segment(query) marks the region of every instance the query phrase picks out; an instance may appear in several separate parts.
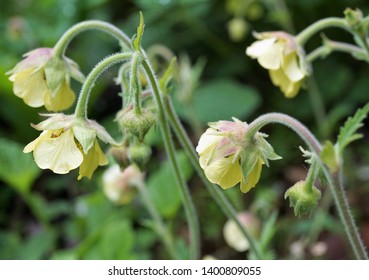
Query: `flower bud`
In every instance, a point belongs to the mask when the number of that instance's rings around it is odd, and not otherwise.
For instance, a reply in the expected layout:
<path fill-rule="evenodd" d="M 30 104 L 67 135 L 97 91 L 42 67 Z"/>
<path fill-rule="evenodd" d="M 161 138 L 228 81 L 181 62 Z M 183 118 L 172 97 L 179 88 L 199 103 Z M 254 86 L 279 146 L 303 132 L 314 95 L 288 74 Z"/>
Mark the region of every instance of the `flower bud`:
<path fill-rule="evenodd" d="M 290 200 L 290 206 L 294 208 L 294 214 L 297 216 L 307 215 L 311 215 L 312 212 L 316 207 L 320 198 L 321 198 L 321 194 L 320 190 L 313 186 L 309 189 L 305 181 L 299 181 L 293 186 L 288 189 L 285 194 L 285 200 L 288 196 Z"/>
<path fill-rule="evenodd" d="M 122 146 L 116 147 L 112 147 L 109 151 L 109 152 L 113 157 L 115 161 L 122 169 L 126 168 L 129 164 L 128 154 L 127 147 L 123 145 Z"/>
<path fill-rule="evenodd" d="M 103 175 L 103 184 L 104 192 L 108 199 L 117 204 L 126 204 L 131 202 L 135 196 L 136 192 L 135 185 L 141 184 L 143 180 L 143 176 L 137 167 L 131 165 L 122 171 L 118 165 L 113 165 L 106 170 Z"/>
<path fill-rule="evenodd" d="M 130 146 L 128 149 L 128 155 L 130 162 L 135 164 L 141 169 L 143 169 L 147 163 L 150 158 L 151 154 L 151 148 L 144 144 L 137 144 Z"/>
<path fill-rule="evenodd" d="M 224 238 L 227 244 L 234 249 L 239 252 L 243 252 L 249 249 L 250 244 L 243 234 L 239 229 L 236 223 L 232 220 L 228 220 L 224 226 L 223 231 Z M 248 230 L 253 237 L 259 236 L 260 231 L 260 222 L 254 215 L 249 212 L 240 212 L 237 217 L 242 225 Z"/>
<path fill-rule="evenodd" d="M 363 14 L 361 10 L 357 9 L 354 10 L 350 8 L 346 8 L 344 12 L 345 18 L 349 26 L 355 29 L 359 28 L 361 24 L 363 18 Z"/>
<path fill-rule="evenodd" d="M 228 32 L 230 37 L 232 41 L 237 42 L 238 42 L 242 41 L 245 37 L 248 31 L 249 31 L 249 27 L 246 21 L 242 18 L 237 17 L 232 19 L 228 22 Z"/>
<path fill-rule="evenodd" d="M 118 121 L 123 133 L 131 134 L 135 136 L 142 142 L 146 134 L 153 125 L 155 124 L 156 120 L 155 115 L 150 111 L 146 109 L 141 109 L 141 113 L 137 113 L 133 110 L 127 111 L 122 111 L 118 113 L 117 120 Z"/>

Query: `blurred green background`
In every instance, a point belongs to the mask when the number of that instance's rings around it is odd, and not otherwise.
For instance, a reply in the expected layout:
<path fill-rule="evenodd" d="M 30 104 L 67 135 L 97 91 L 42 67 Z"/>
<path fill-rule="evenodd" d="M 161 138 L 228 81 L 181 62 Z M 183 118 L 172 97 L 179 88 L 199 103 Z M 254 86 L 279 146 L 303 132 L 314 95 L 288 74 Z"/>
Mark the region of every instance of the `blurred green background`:
<path fill-rule="evenodd" d="M 109 201 L 103 193 L 101 176 L 105 168 L 99 168 L 92 180 L 77 181 L 75 171 L 63 176 L 38 169 L 31 155 L 22 153 L 23 146 L 39 135 L 30 125 L 43 119 L 37 113 L 45 112 L 44 108 L 30 108 L 12 93 L 12 85 L 5 74 L 19 61 L 24 53 L 39 47 L 52 47 L 66 30 L 74 24 L 87 19 L 100 19 L 114 24 L 131 36 L 135 33 L 139 19 L 139 11 L 143 12 L 145 19 L 144 47 L 153 54 L 165 46 L 178 57 L 178 75 L 173 83 L 172 93 L 179 114 L 195 146 L 207 122 L 235 117 L 248 122 L 261 114 L 274 111 L 290 114 L 304 123 L 321 139 L 334 140 L 343 121 L 369 100 L 369 69 L 366 63 L 353 60 L 348 54 L 334 53 L 326 59 L 313 62 L 314 73 L 308 90 L 303 89 L 295 99 L 285 99 L 280 91 L 272 85 L 267 72 L 245 54 L 245 50 L 254 40 L 251 31 L 285 30 L 294 34 L 320 18 L 335 16 L 341 17 L 346 6 L 361 8 L 364 14 L 369 13 L 369 1 L 325 0 L 298 1 L 268 0 L 253 1 L 245 0 L 142 0 L 138 1 L 78 0 L 0 0 L 0 259 L 162 259 L 168 256 L 148 222 L 149 216 L 139 197 L 126 205 L 118 206 Z M 297 218 L 283 197 L 285 190 L 306 175 L 307 167 L 298 148 L 302 143 L 293 133 L 279 125 L 264 128 L 276 151 L 284 160 L 272 162 L 270 168 L 264 168 L 259 185 L 245 196 L 236 187 L 225 192 L 239 211 L 248 211 L 261 222 L 260 238 L 270 258 L 285 259 L 343 259 L 352 257 L 329 193 L 324 195 L 319 207 L 311 217 Z M 146 182 L 153 200 L 175 237 L 175 249 L 183 259 L 187 257 L 188 231 L 183 211 L 165 155 L 158 128 L 151 131 L 146 142 L 153 147 L 153 155 L 147 167 Z M 222 231 L 226 218 L 194 173 L 186 157 L 179 150 L 178 155 L 200 217 L 202 256 L 209 255 L 221 259 L 244 259 L 247 254 L 235 251 L 225 243 Z M 366 137 L 350 147 L 346 153 L 345 173 L 349 201 L 365 242 L 369 246 L 369 163 L 368 126 L 361 129 Z M 67 56 L 78 62 L 85 75 L 104 57 L 120 48 L 115 40 L 97 31 L 89 31 L 78 36 L 67 51 Z M 119 68 L 111 68 L 100 79 L 94 90 L 89 112 L 90 117 L 105 125 L 112 134 L 117 136 L 117 127 L 113 120 L 120 103 L 118 95 L 119 89 L 113 82 Z M 316 118 L 317 108 L 313 106 L 310 98 L 313 93 L 323 96 L 324 109 L 322 121 Z M 331 29 L 323 32 L 331 39 L 353 42 L 351 36 L 341 30 Z M 321 39 L 318 34 L 307 45 L 307 53 L 319 46 Z M 72 85 L 77 93 L 81 86 L 73 81 Z"/>

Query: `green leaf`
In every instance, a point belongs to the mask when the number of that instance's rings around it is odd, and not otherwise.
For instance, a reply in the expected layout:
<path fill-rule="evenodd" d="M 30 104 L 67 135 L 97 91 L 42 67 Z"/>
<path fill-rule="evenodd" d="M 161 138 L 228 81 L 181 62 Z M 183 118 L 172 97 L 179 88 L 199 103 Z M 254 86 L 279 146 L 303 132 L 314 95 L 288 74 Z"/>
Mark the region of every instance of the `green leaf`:
<path fill-rule="evenodd" d="M 23 154 L 23 146 L 17 143 L 10 140 L 4 138 L 0 138 L 0 179 L 1 179 L 11 186 L 15 188 L 19 191 L 24 193 L 28 193 L 34 181 L 38 176 L 41 170 L 36 166 L 34 162 L 31 154 Z"/>
<path fill-rule="evenodd" d="M 368 103 L 362 108 L 357 110 L 357 111 L 353 117 L 349 117 L 343 126 L 344 127 L 341 127 L 337 142 L 339 155 L 340 154 L 341 154 L 346 146 L 352 142 L 358 139 L 362 138 L 362 134 L 358 133 L 356 133 L 358 129 L 362 127 L 363 125 L 362 121 L 366 118 L 369 111 L 369 103 Z"/>
<path fill-rule="evenodd" d="M 149 194 L 154 204 L 157 208 L 160 214 L 167 218 L 175 217 L 174 216 L 181 205 L 181 201 L 180 196 L 174 175 L 172 169 L 170 162 L 168 160 L 162 164 L 160 168 L 148 178 L 147 185 Z M 177 153 L 177 158 L 181 172 L 182 172 L 186 180 L 190 178 L 193 170 L 184 152 Z"/>
<path fill-rule="evenodd" d="M 201 122 L 206 123 L 214 121 L 231 119 L 231 117 L 235 117 L 241 119 L 245 118 L 255 111 L 260 104 L 260 97 L 256 89 L 238 83 L 230 79 L 222 79 L 205 83 L 194 93 L 194 105 L 196 114 Z"/>
<path fill-rule="evenodd" d="M 21 249 L 19 258 L 22 259 L 33 260 L 40 259 L 44 259 L 49 251 L 53 249 L 56 241 L 56 236 L 55 232 L 47 230 L 42 231 L 30 236 L 22 247 L 22 251 Z"/>
<path fill-rule="evenodd" d="M 135 237 L 133 230 L 130 223 L 126 219 L 121 221 L 116 221 L 106 226 L 101 235 L 98 247 L 100 252 L 100 258 L 105 259 L 132 259 L 132 251 Z"/>

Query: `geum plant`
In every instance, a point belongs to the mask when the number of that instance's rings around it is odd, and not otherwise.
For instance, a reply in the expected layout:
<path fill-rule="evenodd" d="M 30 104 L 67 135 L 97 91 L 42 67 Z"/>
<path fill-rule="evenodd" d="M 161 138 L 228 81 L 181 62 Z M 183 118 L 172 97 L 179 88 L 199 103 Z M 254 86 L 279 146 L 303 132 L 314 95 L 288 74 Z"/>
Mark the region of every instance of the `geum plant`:
<path fill-rule="evenodd" d="M 99 144 L 100 140 L 113 146 L 113 154 L 120 167 L 111 167 L 104 178 L 108 185 L 107 193 L 116 201 L 128 201 L 131 194 L 114 192 L 114 185 L 119 183 L 110 176 L 117 173 L 123 181 L 139 190 L 165 247 L 172 258 L 179 258 L 174 248 L 171 234 L 146 192 L 142 172 L 150 155 L 150 148 L 145 145 L 145 135 L 154 124 L 159 124 L 166 149 L 181 197 L 188 223 L 190 235 L 189 257 L 197 260 L 200 256 L 200 239 L 198 219 L 189 190 L 175 156 L 175 150 L 170 125 L 202 181 L 223 212 L 232 220 L 250 244 L 251 258 L 262 259 L 267 257 L 264 249 L 241 223 L 233 207 L 217 184 L 224 190 L 239 184 L 242 193 L 248 193 L 259 181 L 263 165 L 269 166 L 270 161 L 281 159 L 261 131 L 265 125 L 276 123 L 287 126 L 299 135 L 309 150 L 301 149 L 310 166 L 306 180 L 300 181 L 287 190 L 285 195 L 297 216 L 310 215 L 317 206 L 322 193 L 314 184 L 317 179 L 333 193 L 335 203 L 356 259 L 368 259 L 367 255 L 351 214 L 343 186 L 342 166 L 344 149 L 351 142 L 362 137 L 357 132 L 369 111 L 369 103 L 347 120 L 341 129 L 335 144 L 327 141 L 323 146 L 304 125 L 289 115 L 274 113 L 264 114 L 248 124 L 237 119 L 213 122 L 201 137 L 195 150 L 174 109 L 167 87 L 171 79 L 175 60 L 170 63 L 167 70 L 160 79 L 157 78 L 141 44 L 144 27 L 142 13 L 137 33 L 131 41 L 121 30 L 110 24 L 100 21 L 86 21 L 75 25 L 66 32 L 52 49 L 43 48 L 32 51 L 10 72 L 10 79 L 14 84 L 14 92 L 28 105 L 34 107 L 44 106 L 47 110 L 57 112 L 72 106 L 75 98 L 70 86 L 70 77 L 83 83 L 74 114 L 52 113 L 42 115 L 48 118 L 33 127 L 41 131 L 41 135 L 24 148 L 24 153 L 33 152 L 36 164 L 42 169 L 50 169 L 57 174 L 64 174 L 79 167 L 79 179 L 87 176 L 90 180 L 96 168 L 109 163 Z M 286 97 L 291 98 L 297 94 L 312 71 L 311 62 L 334 51 L 344 51 L 361 60 L 369 61 L 369 50 L 367 34 L 368 18 L 363 18 L 360 11 L 347 10 L 344 18 L 329 18 L 318 21 L 295 36 L 281 31 L 256 34 L 258 41 L 248 47 L 246 53 L 253 58 L 257 59 L 261 66 L 268 69 L 273 84 L 279 87 Z M 121 64 L 117 79 L 122 89 L 122 108 L 115 116 L 123 136 L 120 141 L 114 140 L 100 124 L 88 118 L 87 107 L 91 91 L 98 77 L 110 67 L 117 64 Z M 97 64 L 85 79 L 77 64 L 64 55 L 71 40 L 81 32 L 90 29 L 100 30 L 117 38 L 122 48 L 121 52 L 110 55 Z M 338 27 L 353 34 L 356 45 L 324 39 L 323 45 L 309 54 L 304 52 L 304 45 L 311 36 L 327 27 Z M 154 109 L 148 102 L 151 98 L 155 103 Z"/>

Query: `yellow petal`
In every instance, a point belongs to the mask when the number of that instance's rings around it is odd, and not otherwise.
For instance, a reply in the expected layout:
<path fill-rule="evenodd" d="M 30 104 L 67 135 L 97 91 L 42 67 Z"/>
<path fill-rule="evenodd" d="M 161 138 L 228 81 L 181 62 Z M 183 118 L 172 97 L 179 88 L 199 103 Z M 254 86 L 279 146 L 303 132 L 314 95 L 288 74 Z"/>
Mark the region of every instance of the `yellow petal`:
<path fill-rule="evenodd" d="M 280 68 L 283 62 L 283 46 L 282 44 L 277 42 L 273 46 L 268 53 L 266 53 L 258 58 L 258 61 L 261 66 L 266 69 L 271 69 L 275 70 Z"/>
<path fill-rule="evenodd" d="M 259 57 L 264 55 L 269 52 L 271 48 L 273 48 L 274 43 L 276 42 L 276 38 L 267 38 L 269 39 L 260 40 L 255 42 L 250 46 L 246 49 L 246 54 L 251 57 L 254 58 L 259 58 Z"/>
<path fill-rule="evenodd" d="M 34 69 L 28 69 L 21 72 L 16 73 L 11 77 L 14 81 L 14 86 L 13 88 L 15 95 L 23 99 L 26 104 L 32 107 L 41 107 L 44 103 L 43 99 L 47 89 L 43 74 L 43 71 L 39 71 L 33 72 Z"/>
<path fill-rule="evenodd" d="M 38 138 L 37 138 L 31 142 L 27 145 L 26 146 L 23 150 L 24 153 L 28 153 L 34 150 L 36 146 L 39 141 L 46 138 L 50 138 L 52 133 L 52 131 L 43 131 Z"/>
<path fill-rule="evenodd" d="M 217 184 L 224 189 L 232 187 L 242 180 L 242 176 L 241 169 L 238 159 L 233 162 L 234 156 L 233 154 L 232 156 L 218 160 L 208 166 L 204 169 L 206 177 L 213 183 Z"/>
<path fill-rule="evenodd" d="M 258 41 L 251 45 L 246 51 L 247 54 L 254 58 L 257 58 L 259 63 L 263 68 L 276 70 L 276 69 L 280 68 L 283 62 L 283 53 L 284 43 L 276 41 L 276 38 L 271 38 L 259 41 Z"/>
<path fill-rule="evenodd" d="M 301 84 L 301 81 L 295 82 L 291 82 L 285 74 L 282 69 L 277 69 L 279 70 L 269 70 L 269 73 L 272 81 L 274 85 L 278 86 L 283 93 L 284 93 L 285 97 L 290 98 L 295 97 L 298 92 L 300 88 Z"/>
<path fill-rule="evenodd" d="M 198 151 L 199 157 L 199 162 L 201 167 L 204 168 L 208 165 L 208 161 L 211 157 L 216 146 L 221 140 L 223 136 L 212 134 L 216 132 L 213 128 L 208 128 L 206 132 L 201 136 L 197 147 L 196 148 L 197 153 Z"/>
<path fill-rule="evenodd" d="M 283 67 L 283 70 L 286 75 L 291 82 L 295 82 L 299 81 L 304 78 L 305 74 L 300 68 L 299 69 L 297 58 L 298 60 L 296 53 L 293 53 L 285 57 L 284 63 L 282 69 Z"/>
<path fill-rule="evenodd" d="M 241 191 L 244 193 L 246 193 L 257 184 L 260 178 L 263 162 L 260 158 L 257 164 L 256 164 L 254 168 L 251 172 L 247 177 L 247 181 L 246 182 L 242 180 L 240 186 Z"/>
<path fill-rule="evenodd" d="M 44 100 L 45 108 L 50 111 L 61 111 L 67 109 L 74 103 L 75 99 L 75 95 L 66 81 L 64 81 L 57 92 L 55 96 L 56 97 L 52 97 L 50 91 L 47 91 L 47 93 L 44 98 Z"/>
<path fill-rule="evenodd" d="M 53 133 L 52 137 L 44 137 L 35 144 L 34 149 L 34 157 L 37 165 L 42 169 L 51 169 L 54 173 L 61 174 L 65 174 L 81 165 L 83 158 L 82 152 L 80 151 L 75 142 L 73 133 L 71 129 L 69 129 L 59 134 L 61 130 L 51 131 Z"/>
<path fill-rule="evenodd" d="M 78 180 L 85 176 L 91 179 L 92 176 L 97 167 L 103 165 L 107 165 L 108 161 L 105 155 L 102 151 L 96 139 L 93 146 L 88 152 L 87 155 L 83 153 L 83 161 L 80 167 L 79 172 Z"/>

